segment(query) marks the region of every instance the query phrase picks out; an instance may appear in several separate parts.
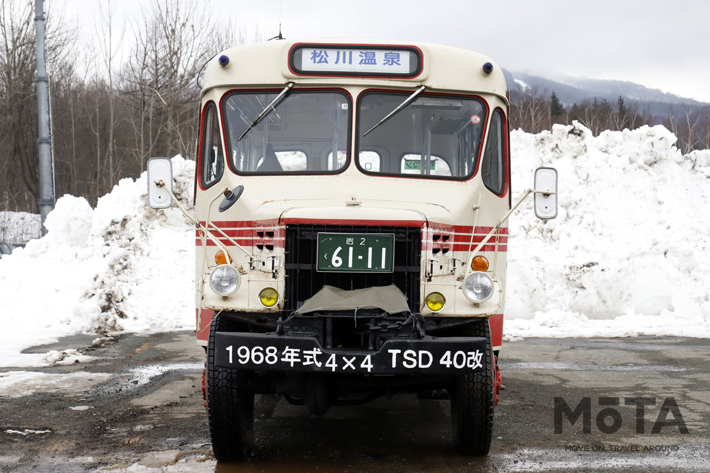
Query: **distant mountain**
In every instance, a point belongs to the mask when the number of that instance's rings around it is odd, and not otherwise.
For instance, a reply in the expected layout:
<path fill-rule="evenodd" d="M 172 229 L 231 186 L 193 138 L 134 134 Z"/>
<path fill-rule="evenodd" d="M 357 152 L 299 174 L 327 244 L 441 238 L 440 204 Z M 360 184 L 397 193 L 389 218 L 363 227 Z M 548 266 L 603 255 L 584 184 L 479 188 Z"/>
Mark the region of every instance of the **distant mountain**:
<path fill-rule="evenodd" d="M 647 112 L 659 122 L 668 116 L 672 107 L 676 114 L 689 107 L 697 108 L 710 106 L 709 104 L 667 93 L 628 81 L 604 80 L 570 77 L 554 80 L 530 74 L 503 70 L 510 91 L 512 100 L 525 93 L 534 90 L 540 94 L 548 96 L 554 91 L 562 103 L 567 107 L 585 100 L 606 100 L 615 106 L 620 96 L 624 98 L 625 103 L 629 105 L 634 104 L 639 112 Z"/>

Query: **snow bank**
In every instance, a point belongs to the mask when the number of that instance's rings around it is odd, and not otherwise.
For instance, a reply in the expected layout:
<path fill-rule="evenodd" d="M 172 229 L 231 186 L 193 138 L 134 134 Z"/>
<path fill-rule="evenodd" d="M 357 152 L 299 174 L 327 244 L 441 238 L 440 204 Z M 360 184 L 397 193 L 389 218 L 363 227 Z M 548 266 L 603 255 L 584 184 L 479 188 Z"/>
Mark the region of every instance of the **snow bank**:
<path fill-rule="evenodd" d="M 40 235 L 40 215 L 23 212 L 0 211 L 0 241 L 16 244 L 19 243 L 25 243 L 33 238 L 38 238 Z"/>
<path fill-rule="evenodd" d="M 530 197 L 511 218 L 505 331 L 509 339 L 528 336 L 603 336 L 676 335 L 710 337 L 710 151 L 696 151 L 684 157 L 673 145 L 677 139 L 663 127 L 644 127 L 634 131 L 606 132 L 595 138 L 579 123 L 534 135 L 518 131 L 512 133 L 514 201 L 531 183 L 537 166 L 553 166 L 559 171 L 559 218 L 545 223 L 535 218 Z M 0 260 L 0 366 L 24 366 L 52 363 L 59 354 L 20 355 L 21 349 L 54 340 L 63 335 L 84 332 L 167 330 L 194 327 L 194 230 L 177 208 L 156 211 L 146 206 L 146 175 L 136 180 L 124 179 L 92 209 L 84 199 L 64 195 L 46 221 L 48 235 Z M 178 157 L 173 158 L 176 196 L 191 209 L 194 163 Z"/>
<path fill-rule="evenodd" d="M 150 331 L 192 328 L 194 324 L 194 230 L 176 207 L 165 210 L 152 210 L 147 205 L 147 183 L 145 172 L 138 180 L 124 179 L 92 209 L 85 199 L 66 195 L 58 200 L 54 211 L 50 213 L 45 224 L 49 232 L 44 238 L 30 241 L 24 249 L 18 249 L 0 260 L 0 318 L 4 324 L 0 335 L 0 366 L 26 366 L 46 364 L 50 361 L 46 354 L 20 355 L 21 350 L 30 346 L 51 342 L 64 335 L 83 332 L 132 331 Z M 193 196 L 194 162 L 176 156 L 173 160 L 174 193 L 187 209 L 191 208 Z"/>
<path fill-rule="evenodd" d="M 530 198 L 511 219 L 506 306 L 506 333 L 516 336 L 624 336 L 640 334 L 710 336 L 710 165 L 710 150 L 696 151 L 684 157 L 674 146 L 677 138 L 661 125 L 620 132 L 606 131 L 595 138 L 588 129 L 576 123 L 571 126 L 554 125 L 552 131 L 533 135 L 518 131 L 512 133 L 513 186 L 516 190 L 513 200 L 532 184 L 533 170 L 539 166 L 554 166 L 559 172 L 559 213 L 557 219 L 545 223 L 535 218 Z M 516 318 L 533 319 L 528 321 L 510 320 Z M 611 322 L 590 319 L 616 319 Z"/>

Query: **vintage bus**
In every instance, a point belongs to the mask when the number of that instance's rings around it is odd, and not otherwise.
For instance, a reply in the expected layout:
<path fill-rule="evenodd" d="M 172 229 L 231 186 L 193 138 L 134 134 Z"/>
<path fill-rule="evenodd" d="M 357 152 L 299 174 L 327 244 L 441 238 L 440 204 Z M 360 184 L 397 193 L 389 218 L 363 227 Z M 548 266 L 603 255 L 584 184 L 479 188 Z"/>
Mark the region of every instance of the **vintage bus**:
<path fill-rule="evenodd" d="M 201 103 L 201 124 L 195 188 L 197 341 L 206 348 L 206 402 L 214 454 L 221 461 L 247 458 L 253 443 L 254 395 L 277 394 L 319 416 L 335 405 L 361 404 L 378 397 L 401 393 L 450 400 L 454 447 L 461 454 L 483 455 L 489 452 L 494 410 L 500 383 L 496 360 L 502 341 L 508 233 L 506 219 L 512 213 L 507 88 L 501 68 L 482 54 L 440 45 L 375 41 L 279 40 L 231 48 L 207 64 Z M 172 204 L 170 160 L 155 158 L 149 162 L 149 201 L 157 209 Z M 542 219 L 556 216 L 556 171 L 542 168 L 536 177 L 546 192 L 535 191 L 536 209 Z"/>

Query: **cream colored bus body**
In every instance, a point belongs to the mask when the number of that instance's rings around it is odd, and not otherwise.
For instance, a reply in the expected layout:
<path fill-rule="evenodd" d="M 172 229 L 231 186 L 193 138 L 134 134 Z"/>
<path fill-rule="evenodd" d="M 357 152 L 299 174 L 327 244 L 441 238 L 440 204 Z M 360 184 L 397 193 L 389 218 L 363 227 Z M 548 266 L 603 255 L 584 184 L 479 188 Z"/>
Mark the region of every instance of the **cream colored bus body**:
<path fill-rule="evenodd" d="M 240 289 L 226 298 L 213 292 L 208 281 L 218 247 L 198 232 L 196 266 L 198 342 L 205 345 L 213 312 L 226 311 L 256 313 L 268 311 L 259 302 L 258 293 L 266 287 L 273 287 L 283 296 L 285 288 L 283 229 L 288 222 L 306 221 L 315 222 L 350 221 L 416 222 L 422 229 L 420 312 L 425 317 L 490 317 L 495 351 L 500 348 L 504 305 L 507 238 L 507 222 L 479 252 L 491 262 L 488 272 L 495 284 L 493 296 L 483 304 L 473 304 L 463 295 L 462 284 L 472 250 L 510 208 L 509 189 L 501 196 L 493 194 L 482 184 L 481 171 L 465 181 L 366 175 L 355 164 L 355 116 L 359 94 L 371 89 L 411 92 L 426 85 L 426 92 L 475 96 L 486 102 L 488 120 L 493 110 L 501 109 L 507 123 L 508 100 L 502 70 L 491 59 L 473 52 L 438 45 L 361 40 L 353 41 L 311 40 L 304 43 L 412 46 L 421 50 L 423 58 L 422 73 L 413 79 L 301 76 L 291 71 L 288 64 L 289 51 L 298 42 L 281 40 L 236 47 L 223 52 L 230 59 L 227 67 L 220 66 L 216 58 L 207 65 L 202 94 L 202 107 L 214 101 L 220 114 L 220 102 L 228 91 L 263 89 L 278 91 L 291 81 L 295 88 L 344 89 L 352 98 L 350 161 L 346 169 L 339 174 L 258 176 L 236 174 L 226 165 L 220 181 L 206 190 L 196 185 L 196 216 L 202 223 L 209 219 L 247 251 L 239 251 L 229 239 L 218 234 L 242 275 Z M 236 204 L 223 213 L 217 211 L 221 193 L 238 185 L 244 185 L 244 193 Z M 446 307 L 436 315 L 428 310 L 424 302 L 426 295 L 435 291 L 445 295 Z M 493 63 L 493 71 L 487 75 L 482 72 L 483 63 Z M 478 166 L 483 157 L 483 141 Z"/>

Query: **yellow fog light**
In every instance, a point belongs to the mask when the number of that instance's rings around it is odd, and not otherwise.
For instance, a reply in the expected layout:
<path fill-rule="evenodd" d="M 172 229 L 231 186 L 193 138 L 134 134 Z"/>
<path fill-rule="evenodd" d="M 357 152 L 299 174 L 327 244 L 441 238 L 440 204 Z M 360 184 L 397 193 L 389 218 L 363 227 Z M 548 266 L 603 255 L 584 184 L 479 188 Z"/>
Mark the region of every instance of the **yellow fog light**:
<path fill-rule="evenodd" d="M 218 265 L 231 264 L 232 260 L 229 254 L 224 252 L 225 251 L 220 250 L 215 256 L 215 263 Z"/>
<path fill-rule="evenodd" d="M 275 306 L 279 301 L 279 293 L 273 288 L 268 287 L 262 290 L 259 294 L 259 299 L 261 304 L 266 308 L 271 308 Z"/>
<path fill-rule="evenodd" d="M 426 305 L 428 309 L 432 312 L 436 313 L 441 311 L 445 307 L 446 301 L 445 297 L 441 293 L 433 292 L 426 296 Z"/>
<path fill-rule="evenodd" d="M 471 267 L 473 271 L 476 271 L 483 272 L 487 271 L 489 267 L 489 263 L 487 259 L 483 256 L 477 256 L 473 259 Z"/>

